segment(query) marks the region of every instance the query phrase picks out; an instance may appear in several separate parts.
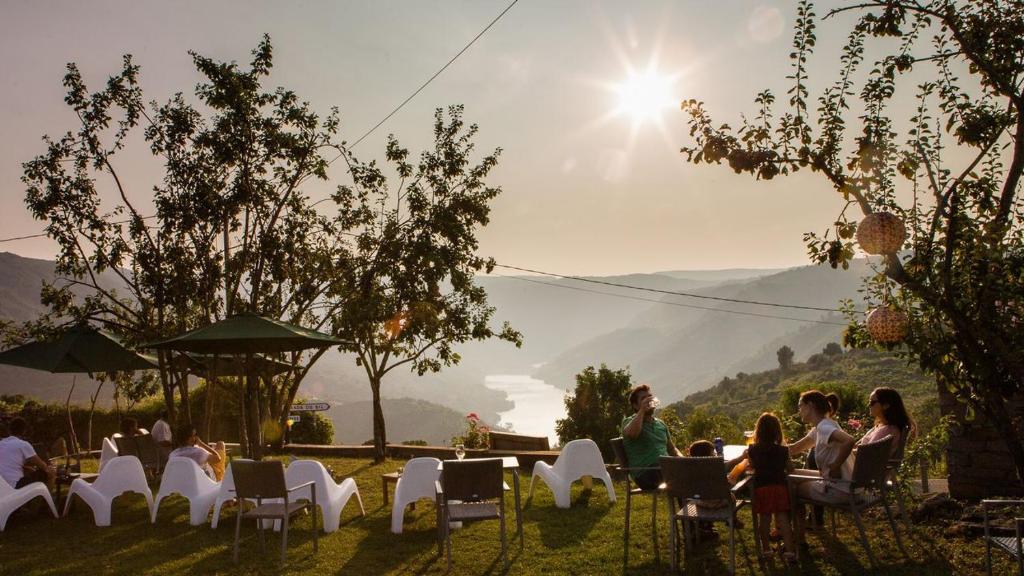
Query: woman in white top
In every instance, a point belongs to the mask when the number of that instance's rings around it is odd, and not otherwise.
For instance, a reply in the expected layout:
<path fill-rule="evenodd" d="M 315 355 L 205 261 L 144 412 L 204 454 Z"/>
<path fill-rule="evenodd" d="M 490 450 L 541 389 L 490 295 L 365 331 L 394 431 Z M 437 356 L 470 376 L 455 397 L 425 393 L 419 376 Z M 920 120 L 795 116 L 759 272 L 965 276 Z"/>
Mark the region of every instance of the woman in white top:
<path fill-rule="evenodd" d="M 169 457 L 181 457 L 188 458 L 194 461 L 213 479 L 220 480 L 215 473 L 216 468 L 223 470 L 223 462 L 224 446 L 223 442 L 218 442 L 214 448 L 199 439 L 195 427 L 189 424 L 183 424 L 178 427 L 175 439 L 177 447 L 170 453 Z"/>
<path fill-rule="evenodd" d="M 821 476 L 819 480 L 797 480 L 796 490 L 799 495 L 820 500 L 845 499 L 846 495 L 843 491 L 843 485 L 830 482 L 831 479 L 850 479 L 852 471 L 852 464 L 849 457 L 855 445 L 855 440 L 832 419 L 832 407 L 826 395 L 816 389 L 802 393 L 798 403 L 799 416 L 804 422 L 813 426 L 809 433 L 797 442 L 789 445 L 790 455 L 802 453 L 814 447 L 816 461 L 820 470 L 796 470 L 793 474 Z M 804 547 L 804 508 L 798 505 L 793 516 L 795 520 L 795 540 Z"/>

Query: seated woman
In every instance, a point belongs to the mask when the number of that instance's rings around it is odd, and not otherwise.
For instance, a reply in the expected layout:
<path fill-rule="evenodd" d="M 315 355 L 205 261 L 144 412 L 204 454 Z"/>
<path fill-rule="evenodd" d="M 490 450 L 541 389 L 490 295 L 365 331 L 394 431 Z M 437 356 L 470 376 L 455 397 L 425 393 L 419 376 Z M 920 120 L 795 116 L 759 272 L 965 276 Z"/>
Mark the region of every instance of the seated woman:
<path fill-rule="evenodd" d="M 224 442 L 217 442 L 213 448 L 201 440 L 198 436 L 194 427 L 188 423 L 178 427 L 175 437 L 176 448 L 170 453 L 169 458 L 178 457 L 188 458 L 196 462 L 209 476 L 217 481 L 221 481 L 223 477 L 226 458 Z"/>
<path fill-rule="evenodd" d="M 874 420 L 874 426 L 857 442 L 857 446 L 882 440 L 887 436 L 892 436 L 893 442 L 891 449 L 891 457 L 903 457 L 900 453 L 900 447 L 905 445 L 904 433 L 909 437 L 916 431 L 916 425 L 907 411 L 900 395 L 896 390 L 886 387 L 878 387 L 870 394 L 868 405 L 870 414 Z"/>
<path fill-rule="evenodd" d="M 148 434 L 147 430 L 139 428 L 137 420 L 134 418 L 126 417 L 120 421 L 120 432 L 123 437 L 127 437 L 138 436 Z"/>
<path fill-rule="evenodd" d="M 834 479 L 850 479 L 852 472 L 852 462 L 849 458 L 855 444 L 854 439 L 840 427 L 832 418 L 833 412 L 828 397 L 820 391 L 812 390 L 802 393 L 798 403 L 799 416 L 804 422 L 813 426 L 809 433 L 803 438 L 789 446 L 789 455 L 796 455 L 814 447 L 819 470 L 798 469 L 793 473 L 806 476 L 817 476 L 819 480 L 804 480 L 791 477 L 791 481 L 796 482 L 796 491 L 798 495 L 824 501 L 846 499 L 846 492 L 842 484 L 830 482 Z M 802 548 L 806 547 L 804 536 L 804 511 L 802 505 L 797 505 L 795 516 L 795 540 Z"/>

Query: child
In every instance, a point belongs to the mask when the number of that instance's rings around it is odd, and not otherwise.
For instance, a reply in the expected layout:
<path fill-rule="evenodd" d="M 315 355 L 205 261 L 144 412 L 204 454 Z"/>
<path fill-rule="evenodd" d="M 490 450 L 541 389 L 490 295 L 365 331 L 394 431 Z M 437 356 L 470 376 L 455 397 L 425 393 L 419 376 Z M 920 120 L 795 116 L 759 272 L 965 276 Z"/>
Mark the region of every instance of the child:
<path fill-rule="evenodd" d="M 788 450 L 785 445 L 780 420 L 772 413 L 763 413 L 756 422 L 754 440 L 746 452 L 753 471 L 754 501 L 753 513 L 758 514 L 759 522 L 758 539 L 763 555 L 771 555 L 770 539 L 771 521 L 773 515 L 776 529 L 782 534 L 785 548 L 783 557 L 788 564 L 796 560 L 793 538 L 789 517 L 790 505 L 789 490 L 787 484 L 787 472 L 792 469 Z"/>

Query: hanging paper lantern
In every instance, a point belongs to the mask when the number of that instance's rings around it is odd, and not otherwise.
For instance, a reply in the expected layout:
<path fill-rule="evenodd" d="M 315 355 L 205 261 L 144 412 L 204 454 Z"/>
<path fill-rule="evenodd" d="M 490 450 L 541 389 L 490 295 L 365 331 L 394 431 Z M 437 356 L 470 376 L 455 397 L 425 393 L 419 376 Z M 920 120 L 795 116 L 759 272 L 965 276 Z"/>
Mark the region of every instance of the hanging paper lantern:
<path fill-rule="evenodd" d="M 869 311 L 866 321 L 867 330 L 873 339 L 884 344 L 891 344 L 900 342 L 907 336 L 909 320 L 905 313 L 887 305 Z"/>
<path fill-rule="evenodd" d="M 894 254 L 901 248 L 907 236 L 904 224 L 900 217 L 887 212 L 877 212 L 868 215 L 859 223 L 856 233 L 856 239 L 861 248 L 868 254 L 879 255 Z"/>

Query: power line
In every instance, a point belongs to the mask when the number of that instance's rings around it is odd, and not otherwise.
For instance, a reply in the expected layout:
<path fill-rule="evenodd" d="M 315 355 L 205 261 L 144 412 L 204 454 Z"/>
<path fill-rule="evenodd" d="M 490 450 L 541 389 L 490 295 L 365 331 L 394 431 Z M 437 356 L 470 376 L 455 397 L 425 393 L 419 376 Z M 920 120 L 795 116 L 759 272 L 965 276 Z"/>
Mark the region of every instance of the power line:
<path fill-rule="evenodd" d="M 519 0 L 514 0 L 467 44 L 444 65 L 392 111 L 352 144 L 349 148 L 353 148 L 357 145 L 393 116 L 424 89 L 453 63 L 465 52 L 510 10 Z"/>
<path fill-rule="evenodd" d="M 617 294 L 584 288 L 541 281 L 519 276 L 492 275 L 497 277 L 514 279 L 558 288 L 573 290 L 619 298 L 641 301 L 701 310 L 727 313 L 739 315 L 803 322 L 839 326 L 848 326 L 844 323 L 773 315 L 701 306 L 621 294 Z"/>
<path fill-rule="evenodd" d="M 46 232 L 24 236 L 4 238 L 0 239 L 0 243 L 3 243 L 21 240 L 49 236 Z M 112 225 L 127 224 L 131 223 L 133 220 L 125 220 L 121 221 L 111 222 Z M 148 216 L 141 217 L 142 220 L 146 220 L 156 218 L 157 214 Z M 154 227 L 147 227 L 151 229 Z"/>
<path fill-rule="evenodd" d="M 498 267 L 553 277 L 590 283 L 670 295 L 736 303 L 785 308 L 827 312 L 834 312 L 843 313 L 841 309 L 785 304 L 737 299 L 713 296 L 630 285 L 555 273 L 501 264 L 494 264 Z"/>

